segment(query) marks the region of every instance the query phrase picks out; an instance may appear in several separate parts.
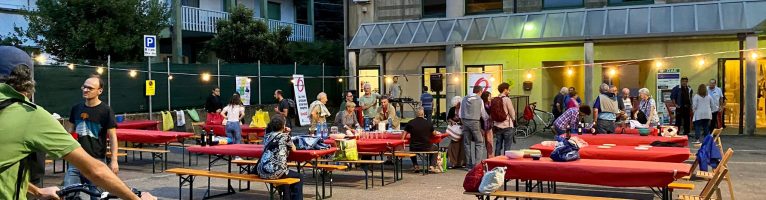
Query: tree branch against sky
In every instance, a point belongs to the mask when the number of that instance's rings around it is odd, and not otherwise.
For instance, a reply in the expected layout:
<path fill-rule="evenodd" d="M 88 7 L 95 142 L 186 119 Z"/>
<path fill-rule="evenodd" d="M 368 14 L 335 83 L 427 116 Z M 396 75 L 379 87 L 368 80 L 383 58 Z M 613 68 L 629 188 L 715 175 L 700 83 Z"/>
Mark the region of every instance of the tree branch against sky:
<path fill-rule="evenodd" d="M 217 34 L 213 37 L 208 44 L 208 50 L 215 52 L 217 57 L 231 63 L 254 63 L 260 60 L 261 62 L 271 64 L 278 64 L 290 62 L 287 43 L 292 31 L 290 27 L 285 26 L 273 31 L 269 31 L 269 27 L 265 22 L 253 19 L 253 11 L 239 4 L 230 14 L 228 20 L 222 20 L 217 23 Z"/>

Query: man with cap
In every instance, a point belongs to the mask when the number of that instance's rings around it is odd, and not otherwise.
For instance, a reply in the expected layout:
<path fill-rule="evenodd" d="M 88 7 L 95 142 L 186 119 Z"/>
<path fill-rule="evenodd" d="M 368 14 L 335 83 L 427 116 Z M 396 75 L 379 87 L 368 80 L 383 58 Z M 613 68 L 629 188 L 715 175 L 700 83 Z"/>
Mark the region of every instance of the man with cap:
<path fill-rule="evenodd" d="M 99 187 L 123 199 L 157 199 L 145 192 L 140 197 L 136 195 L 103 163 L 91 157 L 51 115 L 46 109 L 29 102 L 29 98 L 35 91 L 35 83 L 31 76 L 33 63 L 31 57 L 25 52 L 17 48 L 8 46 L 0 46 L 0 111 L 0 130 L 13 130 L 11 131 L 3 131 L 3 138 L 0 143 L 4 150 L 0 157 L 0 180 L 7 180 L 0 183 L 0 199 L 14 199 L 25 200 L 28 196 L 37 199 L 59 199 L 55 193 L 58 187 L 40 188 L 29 182 L 30 177 L 34 175 L 35 169 L 40 167 L 30 155 L 34 152 L 43 152 L 54 158 L 62 158 L 83 171 L 81 173 Z"/>

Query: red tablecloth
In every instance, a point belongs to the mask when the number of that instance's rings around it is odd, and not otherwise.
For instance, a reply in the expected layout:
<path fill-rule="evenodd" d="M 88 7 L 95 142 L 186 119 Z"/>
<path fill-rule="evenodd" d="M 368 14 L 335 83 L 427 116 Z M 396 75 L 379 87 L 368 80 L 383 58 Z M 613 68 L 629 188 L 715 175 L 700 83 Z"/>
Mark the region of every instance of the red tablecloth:
<path fill-rule="evenodd" d="M 642 161 L 628 161 L 581 159 L 576 161 L 568 162 L 555 162 L 546 157 L 536 161 L 529 158 L 510 160 L 504 156 L 500 156 L 483 161 L 492 169 L 495 167 L 508 167 L 505 176 L 506 179 L 518 179 L 563 182 L 618 187 L 665 187 L 676 179 L 689 175 L 690 165 L 681 163 L 654 162 Z"/>
<path fill-rule="evenodd" d="M 390 151 L 395 148 L 399 146 L 403 146 L 406 141 L 398 139 L 358 139 L 357 142 L 357 152 L 383 152 Z M 331 146 L 335 146 L 335 139 L 327 139 L 323 141 Z"/>
<path fill-rule="evenodd" d="M 259 128 L 249 127 L 249 125 L 241 125 L 242 132 L 242 136 L 245 137 L 252 133 L 256 134 L 259 137 L 263 137 L 265 134 L 265 128 Z M 223 125 L 211 125 L 205 124 L 207 125 L 203 125 L 203 129 L 209 132 L 212 128 L 212 130 L 215 135 L 222 136 L 226 136 L 225 130 L 225 126 Z"/>
<path fill-rule="evenodd" d="M 122 129 L 134 129 L 153 130 L 158 130 L 157 126 L 159 123 L 159 121 L 149 120 L 135 120 L 131 121 L 125 121 L 117 123 L 117 128 Z"/>
<path fill-rule="evenodd" d="M 679 144 L 684 146 L 684 147 L 688 145 L 688 137 L 686 136 L 669 137 L 657 136 L 644 136 L 628 134 L 599 134 L 595 135 L 589 134 L 585 134 L 581 135 L 570 135 L 573 137 L 578 137 L 582 139 L 592 145 L 612 144 L 629 146 L 648 145 L 655 141 L 668 142 Z"/>
<path fill-rule="evenodd" d="M 125 129 L 117 129 L 117 135 L 118 141 L 124 141 L 138 143 L 164 143 L 177 141 L 179 139 L 189 137 L 193 135 L 193 133 L 183 132 L 162 131 L 148 130 Z"/>
<path fill-rule="evenodd" d="M 192 146 L 187 148 L 188 151 L 192 153 L 219 155 L 234 156 L 258 158 L 263 154 L 263 145 L 249 144 L 234 144 L 230 145 L 202 146 Z M 332 147 L 325 150 L 298 150 L 289 154 L 288 159 L 289 161 L 304 162 L 327 155 L 333 154 L 338 148 Z"/>
<path fill-rule="evenodd" d="M 580 158 L 587 159 L 618 160 L 648 161 L 659 162 L 666 162 L 679 163 L 683 162 L 689 158 L 690 152 L 688 148 L 670 147 L 652 147 L 647 150 L 636 150 L 634 146 L 617 146 L 607 149 L 601 149 L 596 146 L 598 145 L 590 145 L 579 149 Z M 530 147 L 532 149 L 536 149 L 541 151 L 544 157 L 549 157 L 554 148 L 551 146 L 544 146 L 540 144 L 537 144 Z"/>
<path fill-rule="evenodd" d="M 634 129 L 617 127 L 614 133 L 619 134 L 625 134 L 640 135 L 639 131 L 638 129 Z M 649 128 L 649 135 L 652 136 L 658 136 L 659 130 L 655 128 Z"/>
<path fill-rule="evenodd" d="M 432 136 L 431 139 L 431 143 L 434 144 L 439 144 L 442 140 L 448 136 L 448 134 L 444 133 L 436 136 Z M 401 139 L 401 134 L 385 133 L 387 134 L 382 134 L 382 138 L 385 139 Z M 409 141 L 410 135 L 407 135 L 405 139 L 406 139 L 406 144 L 409 144 Z"/>

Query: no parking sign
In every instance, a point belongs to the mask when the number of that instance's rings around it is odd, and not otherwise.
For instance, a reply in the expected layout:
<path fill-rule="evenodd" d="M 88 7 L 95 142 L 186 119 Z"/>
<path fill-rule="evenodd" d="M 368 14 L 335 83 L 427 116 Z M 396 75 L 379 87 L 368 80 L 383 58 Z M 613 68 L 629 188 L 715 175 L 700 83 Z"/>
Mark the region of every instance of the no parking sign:
<path fill-rule="evenodd" d="M 475 86 L 479 86 L 483 87 L 483 89 L 482 93 L 488 91 L 492 91 L 489 89 L 493 88 L 493 87 L 490 80 L 492 76 L 491 74 L 485 73 L 469 73 L 468 76 L 468 88 L 467 92 L 469 93 L 473 93 L 473 89 Z"/>

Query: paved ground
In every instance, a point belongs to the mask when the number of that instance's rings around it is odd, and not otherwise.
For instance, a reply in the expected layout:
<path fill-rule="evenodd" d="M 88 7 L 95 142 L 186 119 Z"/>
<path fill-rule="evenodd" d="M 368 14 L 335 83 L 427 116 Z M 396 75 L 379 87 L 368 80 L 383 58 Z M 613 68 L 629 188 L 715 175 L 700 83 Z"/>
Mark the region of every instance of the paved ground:
<path fill-rule="evenodd" d="M 381 187 L 379 175 L 376 173 L 375 187 L 365 190 L 363 173 L 358 170 L 336 172 L 334 179 L 335 185 L 332 199 L 340 200 L 347 199 L 471 199 L 475 198 L 462 194 L 462 183 L 466 170 L 450 170 L 445 173 L 422 176 L 411 172 L 406 172 L 403 181 L 393 182 L 393 174 L 389 168 L 386 172 L 385 186 Z M 725 148 L 735 148 L 735 155 L 730 162 L 737 199 L 762 199 L 766 194 L 762 184 L 766 177 L 766 158 L 766 150 L 763 146 L 766 142 L 766 137 L 732 136 L 722 136 Z M 151 164 L 149 155 L 144 155 L 144 161 L 138 160 L 120 164 L 121 170 L 119 176 L 129 185 L 144 191 L 148 191 L 161 199 L 178 199 L 178 180 L 176 176 L 164 173 L 151 174 Z M 580 194 L 637 199 L 656 199 L 651 190 L 644 188 L 615 188 L 559 183 L 558 188 L 560 193 L 575 194 Z M 253 190 L 221 198 L 222 199 L 268 199 L 266 190 L 263 184 L 253 184 Z M 63 173 L 53 174 L 50 164 L 46 172 L 46 186 L 55 185 L 61 183 Z M 304 189 L 305 199 L 314 199 L 314 180 L 309 172 L 305 177 L 306 184 Z M 207 178 L 198 178 L 195 182 L 194 199 L 200 199 L 204 193 L 207 185 Z M 518 141 L 514 148 L 525 148 L 550 136 L 534 136 L 527 139 Z M 214 194 L 225 191 L 226 180 L 213 179 L 211 183 Z M 170 157 L 170 168 L 180 166 L 180 150 L 176 149 Z M 676 190 L 675 194 L 681 194 L 685 193 L 698 194 L 705 182 L 698 182 L 696 190 L 689 192 Z M 199 156 L 199 165 L 192 168 L 206 169 L 207 156 Z M 184 199 L 188 199 L 188 186 L 182 190 Z M 226 171 L 225 165 L 213 167 L 218 171 Z M 728 192 L 722 184 L 724 199 L 728 199 Z M 409 168 L 410 164 L 406 160 L 405 169 Z M 509 182 L 509 188 L 513 188 L 513 182 Z M 235 180 L 234 187 L 238 185 Z"/>

